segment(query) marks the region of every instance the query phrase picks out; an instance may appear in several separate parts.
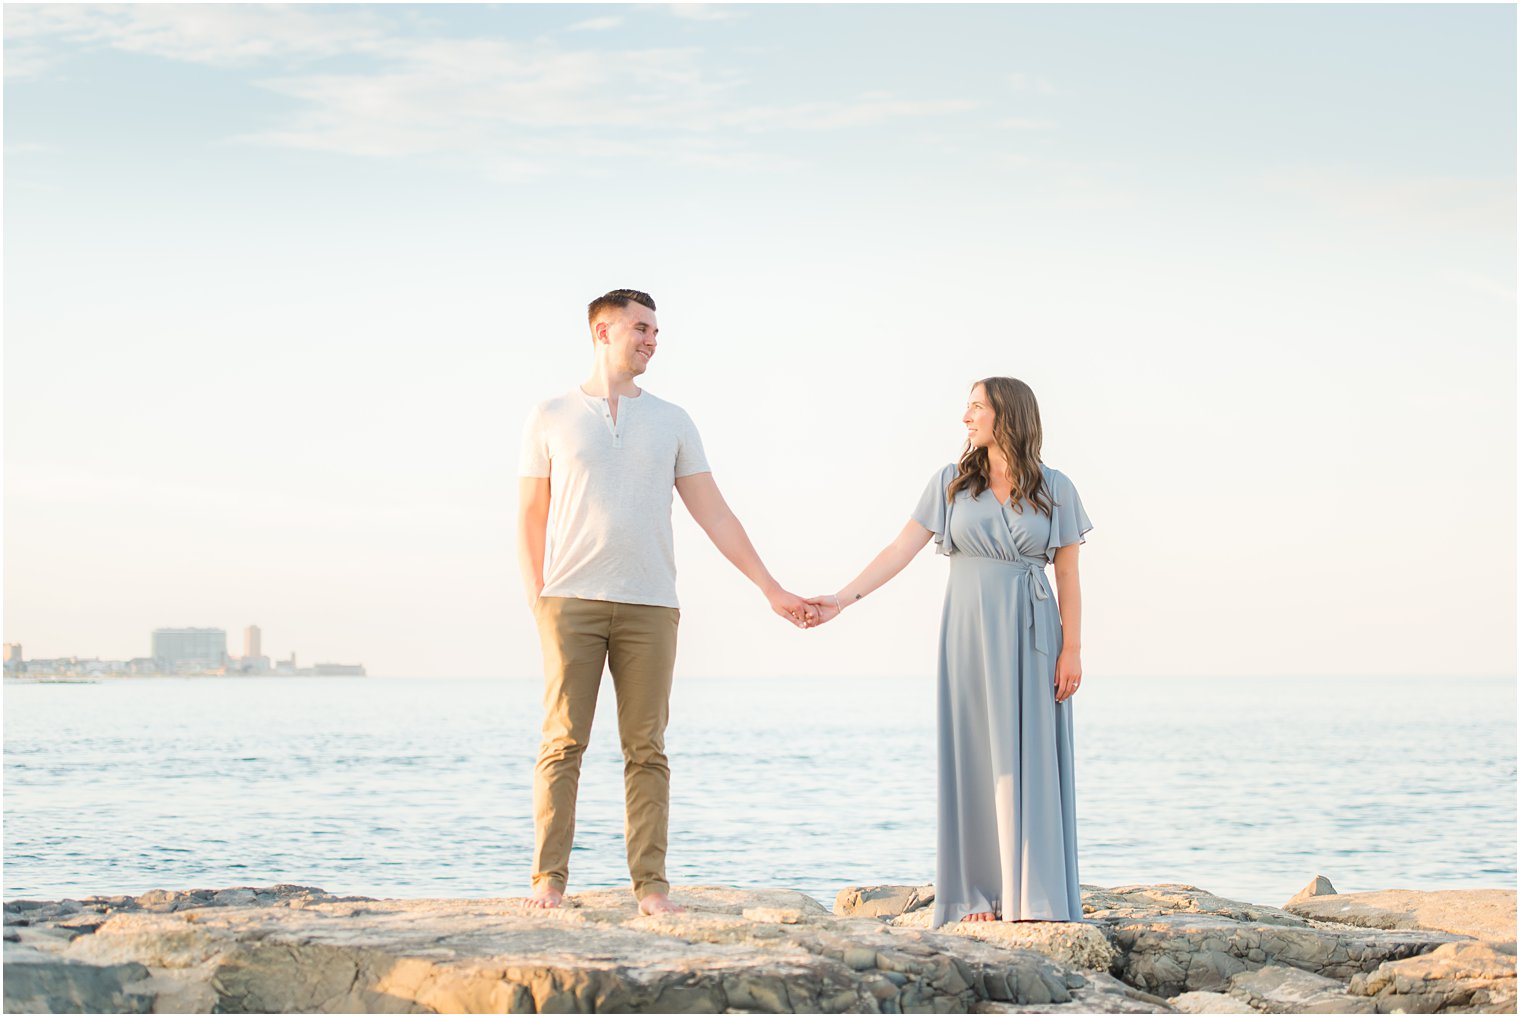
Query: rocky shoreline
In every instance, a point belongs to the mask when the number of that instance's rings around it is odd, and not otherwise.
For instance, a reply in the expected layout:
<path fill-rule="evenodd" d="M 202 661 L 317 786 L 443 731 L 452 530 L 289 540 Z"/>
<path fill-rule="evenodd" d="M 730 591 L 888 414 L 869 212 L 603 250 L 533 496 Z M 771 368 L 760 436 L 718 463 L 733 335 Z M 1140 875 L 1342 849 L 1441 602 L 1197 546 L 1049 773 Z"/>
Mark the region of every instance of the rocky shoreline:
<path fill-rule="evenodd" d="M 832 911 L 794 891 L 677 886 L 672 898 L 690 910 L 679 915 L 639 916 L 628 891 L 594 891 L 571 896 L 561 911 L 532 911 L 519 900 L 375 900 L 295 886 L 184 891 L 4 905 L 4 1002 L 6 1012 L 203 1012 L 1108 1013 L 1513 1013 L 1516 1009 L 1514 890 L 1410 891 L 1339 894 L 1320 876 L 1281 909 L 1229 900 L 1187 885 L 1084 887 L 1084 923 L 963 923 L 929 931 L 933 887 L 853 887 L 841 892 Z"/>

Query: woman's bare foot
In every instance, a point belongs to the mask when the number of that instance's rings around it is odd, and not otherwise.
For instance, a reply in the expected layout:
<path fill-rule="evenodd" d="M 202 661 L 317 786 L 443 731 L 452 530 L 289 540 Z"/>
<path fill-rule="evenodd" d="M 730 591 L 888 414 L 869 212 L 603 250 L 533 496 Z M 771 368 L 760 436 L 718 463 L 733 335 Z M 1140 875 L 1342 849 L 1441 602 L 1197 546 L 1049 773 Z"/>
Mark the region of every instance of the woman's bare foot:
<path fill-rule="evenodd" d="M 977 912 L 965 916 L 961 921 L 976 922 L 988 922 L 997 920 L 996 915 L 992 912 Z"/>
<path fill-rule="evenodd" d="M 644 897 L 639 905 L 639 910 L 642 915 L 651 915 L 663 913 L 682 913 L 685 909 L 672 903 L 667 895 L 659 892 L 651 892 Z"/>
<path fill-rule="evenodd" d="M 548 909 L 560 907 L 563 899 L 563 892 L 551 885 L 546 885 L 525 899 L 528 906 L 533 908 Z"/>

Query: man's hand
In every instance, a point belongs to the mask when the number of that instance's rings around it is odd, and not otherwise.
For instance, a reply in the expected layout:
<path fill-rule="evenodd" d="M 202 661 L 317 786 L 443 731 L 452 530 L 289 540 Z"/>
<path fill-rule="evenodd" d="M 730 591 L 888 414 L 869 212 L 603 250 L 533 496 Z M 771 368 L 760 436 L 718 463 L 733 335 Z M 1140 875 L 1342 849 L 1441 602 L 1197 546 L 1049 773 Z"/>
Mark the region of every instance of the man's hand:
<path fill-rule="evenodd" d="M 775 591 L 767 595 L 771 608 L 779 615 L 801 628 L 807 628 L 818 623 L 818 611 L 807 600 L 778 587 Z"/>
<path fill-rule="evenodd" d="M 523 477 L 519 481 L 518 556 L 525 592 L 530 610 L 536 610 L 537 602 L 544 586 L 544 564 L 547 527 L 551 494 L 551 483 L 548 477 Z"/>

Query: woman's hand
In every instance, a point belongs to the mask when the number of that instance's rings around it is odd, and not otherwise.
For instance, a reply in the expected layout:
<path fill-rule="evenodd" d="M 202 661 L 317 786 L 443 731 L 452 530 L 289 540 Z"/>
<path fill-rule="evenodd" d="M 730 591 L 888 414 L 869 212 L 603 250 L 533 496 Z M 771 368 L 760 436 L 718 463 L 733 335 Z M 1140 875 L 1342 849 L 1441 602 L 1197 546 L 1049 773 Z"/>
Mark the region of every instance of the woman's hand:
<path fill-rule="evenodd" d="M 1055 697 L 1057 702 L 1064 702 L 1078 690 L 1082 676 L 1082 668 L 1079 650 L 1072 649 L 1062 650 L 1058 658 L 1055 677 Z"/>
<path fill-rule="evenodd" d="M 812 622 L 812 626 L 821 625 L 838 616 L 842 610 L 838 597 L 833 595 L 825 595 L 809 598 L 808 602 L 818 613 L 817 619 Z"/>

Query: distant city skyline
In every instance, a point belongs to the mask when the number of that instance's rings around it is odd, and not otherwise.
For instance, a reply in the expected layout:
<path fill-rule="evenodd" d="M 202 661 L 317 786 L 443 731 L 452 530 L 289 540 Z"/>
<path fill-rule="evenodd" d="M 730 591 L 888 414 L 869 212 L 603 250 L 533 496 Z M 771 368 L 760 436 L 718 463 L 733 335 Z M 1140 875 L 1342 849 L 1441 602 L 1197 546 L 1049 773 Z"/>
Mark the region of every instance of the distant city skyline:
<path fill-rule="evenodd" d="M 85 657 L 75 654 L 25 658 L 23 642 L 4 642 L 5 673 L 9 676 L 64 674 L 79 674 L 109 676 L 191 676 L 217 674 L 232 674 L 250 676 L 367 674 L 364 665 L 321 661 L 308 668 L 298 668 L 296 651 L 292 650 L 288 658 L 275 661 L 260 653 L 261 630 L 256 624 L 244 628 L 244 655 L 236 657 L 227 653 L 227 630 L 214 627 L 159 627 L 150 632 L 151 652 L 145 657 L 119 658 Z"/>
<path fill-rule="evenodd" d="M 719 484 L 778 581 L 805 596 L 839 589 L 902 527 L 930 476 L 961 453 L 968 386 L 992 373 L 1025 379 L 1041 401 L 1047 462 L 1072 477 L 1096 526 L 1081 554 L 1088 675 L 1513 674 L 1515 667 L 1515 14 L 1513 5 L 535 5 L 9 5 L 5 6 L 5 635 L 39 657 L 114 654 L 166 619 L 253 619 L 313 660 L 365 659 L 379 676 L 536 675 L 541 657 L 515 563 L 516 453 L 527 410 L 589 372 L 584 304 L 611 287 L 644 288 L 659 302 L 660 348 L 643 382 L 694 418 Z M 786 628 L 676 505 L 675 537 L 683 615 L 677 677 L 932 675 L 946 563 L 928 553 L 843 619 L 810 633 Z"/>

